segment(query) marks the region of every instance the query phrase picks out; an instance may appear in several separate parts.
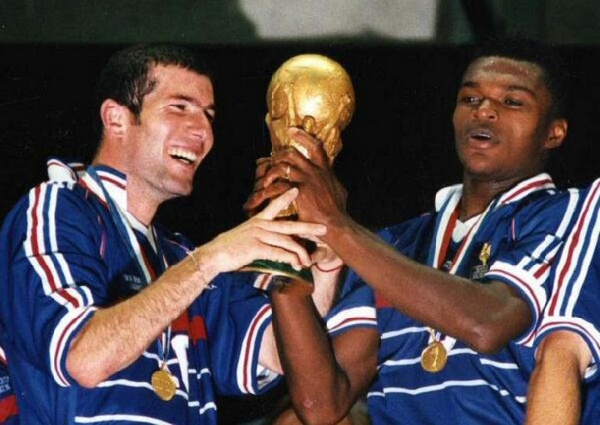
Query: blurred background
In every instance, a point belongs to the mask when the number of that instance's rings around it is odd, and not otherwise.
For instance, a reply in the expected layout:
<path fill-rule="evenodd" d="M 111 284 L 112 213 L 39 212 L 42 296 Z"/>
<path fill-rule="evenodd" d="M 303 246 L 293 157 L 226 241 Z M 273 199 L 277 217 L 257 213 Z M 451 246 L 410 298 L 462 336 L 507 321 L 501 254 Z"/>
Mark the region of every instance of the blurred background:
<path fill-rule="evenodd" d="M 175 41 L 188 43 L 249 45 L 275 41 L 338 41 L 356 43 L 395 43 L 414 42 L 444 44 L 459 44 L 472 42 L 483 35 L 501 32 L 521 33 L 553 43 L 568 44 L 594 44 L 600 41 L 600 6 L 596 0 L 331 0 L 326 1 L 310 0 L 287 2 L 272 0 L 104 0 L 2 0 L 0 7 L 0 38 L 1 42 L 91 44 L 144 42 L 153 41 Z"/>
<path fill-rule="evenodd" d="M 300 52 L 324 53 L 341 63 L 353 78 L 357 95 L 357 112 L 343 136 L 345 145 L 334 167 L 349 192 L 349 212 L 365 225 L 375 228 L 401 221 L 431 208 L 436 189 L 460 180 L 460 167 L 455 159 L 451 121 L 457 85 L 472 45 L 491 35 L 521 35 L 555 44 L 567 62 L 572 90 L 569 100 L 569 137 L 550 165 L 560 186 L 581 186 L 600 175 L 599 110 L 600 2 L 593 0 L 310 0 L 289 2 L 269 0 L 0 0 L 0 186 L 2 191 L 0 220 L 27 189 L 45 178 L 45 161 L 52 155 L 89 161 L 96 145 L 91 125 L 98 113 L 92 99 L 97 75 L 110 54 L 126 45 L 141 42 L 173 42 L 187 45 L 209 60 L 214 70 L 218 116 L 215 124 L 216 146 L 199 170 L 193 196 L 166 204 L 159 213 L 161 222 L 201 243 L 244 220 L 242 205 L 252 187 L 255 159 L 269 154 L 270 144 L 264 123 L 266 89 L 272 73 L 283 61 Z M 259 416 L 272 405 L 268 400 L 249 400 L 245 409 L 223 409 L 223 423 L 239 423 L 241 417 Z"/>

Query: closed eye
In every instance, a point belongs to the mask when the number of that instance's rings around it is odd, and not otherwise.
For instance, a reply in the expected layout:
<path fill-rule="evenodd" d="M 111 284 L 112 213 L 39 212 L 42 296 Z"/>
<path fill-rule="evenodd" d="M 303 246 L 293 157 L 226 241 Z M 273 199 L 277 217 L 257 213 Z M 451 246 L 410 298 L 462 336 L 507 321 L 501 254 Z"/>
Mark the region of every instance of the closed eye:
<path fill-rule="evenodd" d="M 183 103 L 174 103 L 169 105 L 170 107 L 179 111 L 185 111 L 187 108 L 187 104 Z"/>

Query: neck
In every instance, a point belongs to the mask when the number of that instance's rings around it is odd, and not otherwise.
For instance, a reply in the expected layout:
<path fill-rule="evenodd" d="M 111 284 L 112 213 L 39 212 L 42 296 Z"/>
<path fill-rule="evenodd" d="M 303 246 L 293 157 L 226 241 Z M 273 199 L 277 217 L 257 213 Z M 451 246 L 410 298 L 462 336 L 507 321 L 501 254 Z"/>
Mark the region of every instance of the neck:
<path fill-rule="evenodd" d="M 147 186 L 140 184 L 133 175 L 128 174 L 126 169 L 118 164 L 98 155 L 91 164 L 96 165 L 105 165 L 123 172 L 127 175 L 127 211 L 143 224 L 147 226 L 151 224 L 156 213 L 162 201 L 157 199 L 155 195 L 144 189 Z"/>
<path fill-rule="evenodd" d="M 464 221 L 483 212 L 494 198 L 499 194 L 506 191 L 523 179 L 522 177 L 502 180 L 479 180 L 465 175 L 463 179 L 463 194 L 461 204 L 460 220 Z"/>
<path fill-rule="evenodd" d="M 128 212 L 132 214 L 137 219 L 142 223 L 147 226 L 151 224 L 158 209 L 161 203 L 160 201 L 156 200 L 154 196 L 146 191 L 140 189 L 139 185 L 137 185 L 135 179 L 127 180 L 127 206 Z"/>

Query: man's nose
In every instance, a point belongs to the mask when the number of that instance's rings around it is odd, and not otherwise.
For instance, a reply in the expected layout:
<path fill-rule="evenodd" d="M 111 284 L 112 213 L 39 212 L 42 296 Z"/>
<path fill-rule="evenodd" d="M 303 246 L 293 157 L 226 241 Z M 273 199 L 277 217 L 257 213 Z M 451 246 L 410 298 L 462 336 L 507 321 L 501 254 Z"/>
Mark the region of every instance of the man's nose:
<path fill-rule="evenodd" d="M 496 120 L 498 117 L 498 111 L 495 104 L 491 100 L 487 99 L 483 99 L 477 106 L 474 110 L 474 114 L 476 115 L 478 119 L 485 120 Z"/>
<path fill-rule="evenodd" d="M 189 120 L 188 126 L 192 130 L 193 134 L 202 138 L 206 138 L 212 131 L 212 121 L 203 110 L 196 114 Z"/>

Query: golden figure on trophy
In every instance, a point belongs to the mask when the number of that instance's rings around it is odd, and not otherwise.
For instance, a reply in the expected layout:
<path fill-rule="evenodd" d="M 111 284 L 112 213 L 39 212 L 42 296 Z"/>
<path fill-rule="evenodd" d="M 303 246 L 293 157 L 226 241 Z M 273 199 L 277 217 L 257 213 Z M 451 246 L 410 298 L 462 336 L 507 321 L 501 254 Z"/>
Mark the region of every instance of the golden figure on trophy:
<path fill-rule="evenodd" d="M 325 56 L 317 54 L 303 54 L 293 57 L 282 64 L 272 76 L 267 92 L 267 106 L 266 123 L 269 130 L 273 154 L 290 146 L 294 147 L 307 157 L 307 151 L 288 136 L 288 129 L 292 127 L 300 128 L 315 137 L 323 143 L 330 161 L 333 161 L 342 148 L 341 132 L 350 122 L 355 109 L 355 95 L 351 79 L 343 67 L 335 61 Z M 313 282 L 310 269 L 295 270 L 287 264 L 264 260 L 254 262 L 243 269 L 263 272 L 283 277 L 289 280 L 285 286 L 286 290 L 296 290 L 312 292 Z M 278 217 L 288 217 L 296 215 L 296 206 L 293 204 L 280 213 Z"/>

